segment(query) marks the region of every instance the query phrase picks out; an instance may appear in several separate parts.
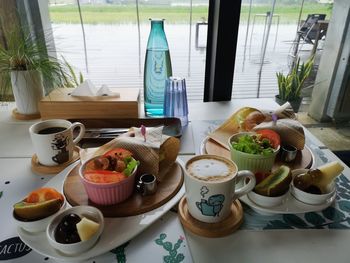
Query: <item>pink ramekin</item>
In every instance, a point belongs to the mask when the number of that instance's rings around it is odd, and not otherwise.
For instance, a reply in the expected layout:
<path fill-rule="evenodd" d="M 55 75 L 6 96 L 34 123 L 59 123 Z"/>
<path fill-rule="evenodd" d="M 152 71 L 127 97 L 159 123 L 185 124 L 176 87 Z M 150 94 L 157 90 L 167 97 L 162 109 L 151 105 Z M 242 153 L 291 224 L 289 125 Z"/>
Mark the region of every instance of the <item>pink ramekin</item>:
<path fill-rule="evenodd" d="M 93 202 L 99 205 L 111 205 L 120 203 L 124 201 L 131 196 L 134 190 L 135 177 L 137 170 L 137 166 L 131 175 L 127 178 L 120 182 L 114 183 L 95 183 L 88 180 L 84 178 L 83 173 L 85 169 L 85 166 L 89 161 L 99 157 L 95 157 L 85 162 L 80 168 L 79 171 L 80 178 L 84 186 L 87 193 L 89 199 Z"/>

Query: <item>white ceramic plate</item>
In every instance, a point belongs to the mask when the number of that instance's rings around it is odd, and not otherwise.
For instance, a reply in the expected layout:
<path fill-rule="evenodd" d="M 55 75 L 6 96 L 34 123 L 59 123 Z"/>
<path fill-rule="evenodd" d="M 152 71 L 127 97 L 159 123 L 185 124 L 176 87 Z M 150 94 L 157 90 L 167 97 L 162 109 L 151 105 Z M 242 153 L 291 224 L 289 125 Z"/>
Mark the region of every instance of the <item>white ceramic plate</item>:
<path fill-rule="evenodd" d="M 299 201 L 293 197 L 289 191 L 282 204 L 272 207 L 264 207 L 260 206 L 252 201 L 246 194 L 240 198 L 239 198 L 242 202 L 249 206 L 255 211 L 261 214 L 271 215 L 272 214 L 291 214 L 311 212 L 320 211 L 326 208 L 332 204 L 336 197 L 336 193 L 328 199 L 325 203 L 318 205 L 310 205 Z M 200 148 L 200 154 L 206 154 L 206 150 L 205 145 L 208 138 L 207 136 L 202 142 Z M 315 159 L 311 150 L 309 149 L 312 155 L 313 161 Z"/>
<path fill-rule="evenodd" d="M 79 255 L 73 256 L 64 255 L 50 246 L 46 236 L 46 232 L 42 232 L 34 234 L 25 231 L 19 227 L 17 229 L 18 234 L 22 241 L 26 243 L 30 247 L 37 252 L 54 260 L 60 261 L 73 262 L 83 261 L 107 252 L 122 244 L 138 235 L 173 207 L 181 199 L 185 192 L 184 184 L 179 191 L 172 199 L 162 206 L 158 208 L 141 215 L 118 218 L 105 218 L 105 226 L 100 238 L 96 244 L 89 250 Z M 71 165 L 48 182 L 45 186 L 48 187 L 52 187 L 63 190 L 63 185 L 64 179 L 68 173 L 77 163 Z M 181 160 L 178 158 L 178 162 L 182 164 Z M 67 207 L 71 207 L 68 204 Z"/>
<path fill-rule="evenodd" d="M 283 203 L 277 206 L 271 207 L 263 207 L 258 205 L 251 200 L 249 198 L 246 194 L 239 199 L 249 206 L 255 211 L 261 214 L 292 214 L 312 212 L 321 211 L 331 205 L 334 201 L 336 197 L 336 191 L 325 203 L 318 205 L 310 205 L 299 201 L 293 197 L 289 191 Z"/>

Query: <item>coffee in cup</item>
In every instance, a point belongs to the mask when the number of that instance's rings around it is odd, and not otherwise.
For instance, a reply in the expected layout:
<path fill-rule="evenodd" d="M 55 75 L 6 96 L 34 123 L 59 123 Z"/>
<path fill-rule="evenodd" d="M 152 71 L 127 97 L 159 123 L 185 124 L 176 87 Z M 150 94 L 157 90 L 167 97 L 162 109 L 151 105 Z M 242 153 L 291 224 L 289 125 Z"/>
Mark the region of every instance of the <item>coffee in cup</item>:
<path fill-rule="evenodd" d="M 255 175 L 249 171 L 238 171 L 236 164 L 230 160 L 216 155 L 200 155 L 192 158 L 185 164 L 185 180 L 186 196 L 189 212 L 191 216 L 200 221 L 208 223 L 214 223 L 222 221 L 230 215 L 232 202 L 236 199 L 252 190 L 255 185 Z M 249 183 L 236 190 L 236 181 L 240 178 L 250 178 Z"/>
<path fill-rule="evenodd" d="M 85 128 L 83 124 L 78 122 L 72 123 L 66 120 L 60 119 L 54 119 L 50 120 L 42 121 L 32 125 L 29 129 L 30 134 L 33 146 L 38 159 L 40 164 L 47 166 L 54 166 L 62 164 L 72 160 L 73 156 L 74 147 L 81 139 L 84 135 L 85 131 Z M 73 130 L 77 128 L 80 129 L 77 137 L 73 140 Z"/>

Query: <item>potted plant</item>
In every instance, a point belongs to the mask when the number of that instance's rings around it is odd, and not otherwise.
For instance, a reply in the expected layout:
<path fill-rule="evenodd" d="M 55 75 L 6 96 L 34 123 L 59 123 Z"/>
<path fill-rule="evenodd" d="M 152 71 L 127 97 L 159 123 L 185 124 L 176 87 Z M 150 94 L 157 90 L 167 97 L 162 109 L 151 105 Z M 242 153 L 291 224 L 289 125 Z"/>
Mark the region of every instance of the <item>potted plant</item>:
<path fill-rule="evenodd" d="M 300 58 L 297 59 L 297 61 L 292 68 L 289 74 L 285 75 L 281 72 L 276 73 L 278 82 L 279 94 L 275 96 L 277 103 L 281 105 L 288 101 L 291 105 L 294 111 L 298 112 L 302 99 L 301 94 L 302 88 L 305 81 L 310 74 L 313 66 L 313 56 L 304 63 L 300 63 Z"/>
<path fill-rule="evenodd" d="M 23 31 L 19 30 L 15 30 L 6 35 L 6 41 L 4 45 L 0 45 L 0 78 L 2 81 L 0 88 L 0 95 L 4 98 L 6 94 L 11 86 L 16 104 L 16 111 L 20 114 L 29 116 L 39 114 L 38 103 L 45 94 L 44 93 L 55 87 L 63 87 L 72 86 L 73 81 L 71 75 L 69 74 L 70 68 L 67 68 L 68 64 L 66 61 L 62 61 L 52 56 L 48 55 L 48 49 L 46 45 L 37 41 L 33 36 L 29 34 L 25 35 Z"/>

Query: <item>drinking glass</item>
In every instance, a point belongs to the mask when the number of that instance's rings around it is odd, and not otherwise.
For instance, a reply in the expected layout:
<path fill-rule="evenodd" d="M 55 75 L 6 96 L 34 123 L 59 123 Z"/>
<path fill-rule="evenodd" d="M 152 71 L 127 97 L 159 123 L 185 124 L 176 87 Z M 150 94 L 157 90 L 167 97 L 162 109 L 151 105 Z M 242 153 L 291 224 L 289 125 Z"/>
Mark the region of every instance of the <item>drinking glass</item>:
<path fill-rule="evenodd" d="M 164 100 L 164 116 L 171 117 L 176 117 L 180 119 L 182 127 L 188 125 L 188 106 L 186 88 L 186 83 L 184 78 L 174 77 L 169 77 L 166 81 L 165 95 Z"/>

